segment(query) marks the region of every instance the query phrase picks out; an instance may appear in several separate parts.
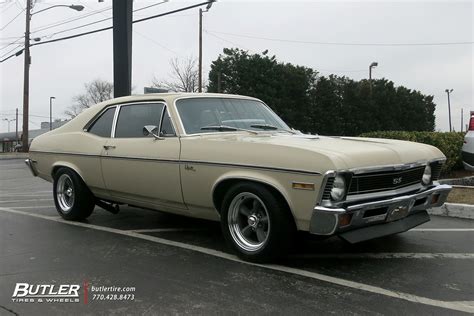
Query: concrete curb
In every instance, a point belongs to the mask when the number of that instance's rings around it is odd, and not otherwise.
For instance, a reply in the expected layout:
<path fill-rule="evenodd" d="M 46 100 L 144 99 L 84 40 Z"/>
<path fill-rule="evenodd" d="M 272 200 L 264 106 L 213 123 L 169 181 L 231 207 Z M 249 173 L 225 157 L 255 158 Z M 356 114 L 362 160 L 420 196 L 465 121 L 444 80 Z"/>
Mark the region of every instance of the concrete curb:
<path fill-rule="evenodd" d="M 436 207 L 434 208 L 428 209 L 428 213 L 432 215 L 436 215 L 443 216 L 460 218 L 469 219 L 474 219 L 474 205 L 464 204 L 450 203 L 446 203 L 440 207 Z"/>
<path fill-rule="evenodd" d="M 29 154 L 27 153 L 4 153 L 0 154 L 0 160 L 18 159 L 24 159 L 28 158 Z"/>

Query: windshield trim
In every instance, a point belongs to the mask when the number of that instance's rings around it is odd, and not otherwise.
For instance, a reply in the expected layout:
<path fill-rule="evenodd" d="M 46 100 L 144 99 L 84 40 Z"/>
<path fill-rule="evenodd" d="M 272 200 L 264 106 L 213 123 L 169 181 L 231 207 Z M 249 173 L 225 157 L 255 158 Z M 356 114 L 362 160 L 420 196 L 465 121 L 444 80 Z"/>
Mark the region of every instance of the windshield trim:
<path fill-rule="evenodd" d="M 214 99 L 227 99 L 248 100 L 255 101 L 260 103 L 264 106 L 280 120 L 290 129 L 286 130 L 284 129 L 272 130 L 255 130 L 256 134 L 259 133 L 285 132 L 290 133 L 291 127 L 280 117 L 264 102 L 256 98 L 244 96 L 224 96 L 220 97 L 204 95 L 202 96 L 184 96 L 174 99 L 173 104 L 176 111 L 177 121 L 181 130 L 180 136 L 193 136 L 214 134 L 231 133 L 248 133 L 248 131 L 241 130 L 231 131 L 204 132 L 196 133 L 187 133 L 183 124 L 177 105 L 178 100 L 188 99 L 211 98 Z"/>

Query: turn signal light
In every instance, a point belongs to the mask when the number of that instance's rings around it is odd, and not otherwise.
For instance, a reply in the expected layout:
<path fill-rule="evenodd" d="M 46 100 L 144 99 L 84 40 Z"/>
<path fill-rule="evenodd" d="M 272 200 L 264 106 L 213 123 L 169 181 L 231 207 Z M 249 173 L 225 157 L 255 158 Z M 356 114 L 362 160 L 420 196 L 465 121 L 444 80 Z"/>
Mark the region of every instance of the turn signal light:
<path fill-rule="evenodd" d="M 294 182 L 292 183 L 292 187 L 293 189 L 308 190 L 314 190 L 314 183 L 295 182 Z"/>
<path fill-rule="evenodd" d="M 346 226 L 350 224 L 352 218 L 352 214 L 341 214 L 343 215 L 339 215 L 339 226 L 341 227 Z"/>

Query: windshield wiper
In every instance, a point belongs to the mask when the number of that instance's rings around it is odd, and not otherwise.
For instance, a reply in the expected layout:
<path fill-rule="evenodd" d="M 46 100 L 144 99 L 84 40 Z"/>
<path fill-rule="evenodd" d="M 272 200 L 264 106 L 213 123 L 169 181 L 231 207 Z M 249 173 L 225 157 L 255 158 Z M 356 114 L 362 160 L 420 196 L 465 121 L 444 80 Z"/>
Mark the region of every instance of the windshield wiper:
<path fill-rule="evenodd" d="M 225 125 L 208 125 L 210 126 L 206 126 L 199 128 L 202 130 L 208 130 L 227 131 L 244 131 L 249 132 L 253 134 L 258 134 L 258 132 L 246 129 L 239 128 Z"/>
<path fill-rule="evenodd" d="M 281 129 L 276 126 L 269 124 L 252 124 L 254 125 L 250 125 L 250 127 L 255 128 L 266 130 L 278 130 L 287 132 L 293 134 L 297 134 L 294 131 L 285 129 Z"/>
<path fill-rule="evenodd" d="M 252 124 L 254 125 L 250 125 L 250 127 L 255 128 L 257 128 L 265 130 L 276 130 L 279 128 L 273 125 L 267 124 Z"/>

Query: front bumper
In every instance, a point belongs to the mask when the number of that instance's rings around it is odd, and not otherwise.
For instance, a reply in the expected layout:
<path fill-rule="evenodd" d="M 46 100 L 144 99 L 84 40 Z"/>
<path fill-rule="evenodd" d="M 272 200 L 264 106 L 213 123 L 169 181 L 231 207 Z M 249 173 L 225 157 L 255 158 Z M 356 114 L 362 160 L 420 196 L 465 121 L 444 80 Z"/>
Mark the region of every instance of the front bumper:
<path fill-rule="evenodd" d="M 316 206 L 313 211 L 310 223 L 310 233 L 320 235 L 329 235 L 354 236 L 356 231 L 360 230 L 361 235 L 354 238 L 347 238 L 351 242 L 357 242 L 396 233 L 402 232 L 419 225 L 427 221 L 426 216 L 417 215 L 418 220 L 408 219 L 429 208 L 441 206 L 445 201 L 452 187 L 448 185 L 434 185 L 426 190 L 382 200 L 369 201 L 345 205 L 342 207 L 333 207 Z M 403 221 L 404 225 L 388 225 L 396 222 Z"/>
<path fill-rule="evenodd" d="M 38 172 L 35 165 L 36 161 L 33 160 L 29 158 L 25 160 L 25 163 L 29 168 L 33 176 L 38 176 Z"/>

